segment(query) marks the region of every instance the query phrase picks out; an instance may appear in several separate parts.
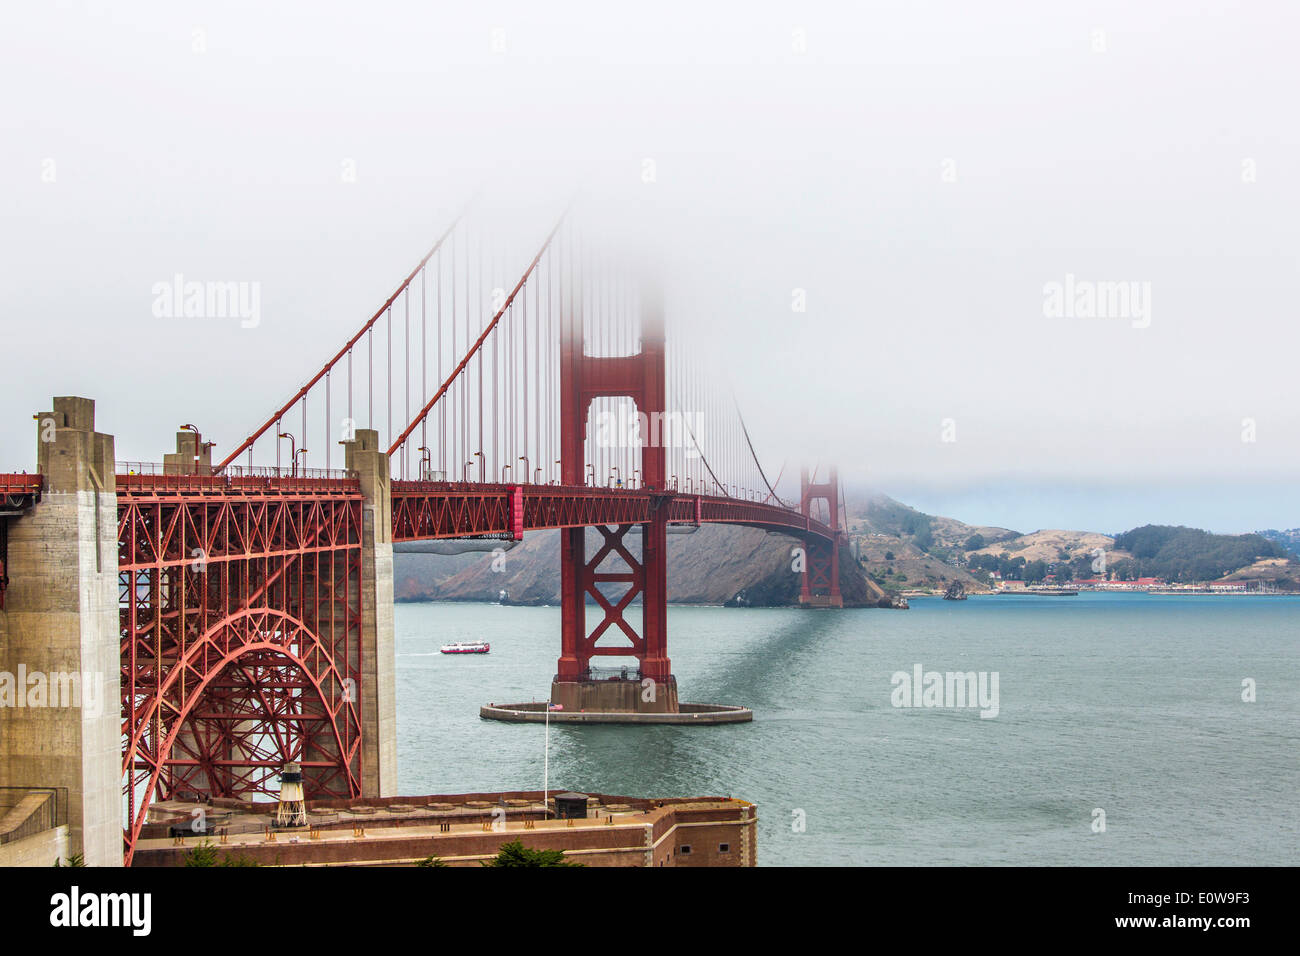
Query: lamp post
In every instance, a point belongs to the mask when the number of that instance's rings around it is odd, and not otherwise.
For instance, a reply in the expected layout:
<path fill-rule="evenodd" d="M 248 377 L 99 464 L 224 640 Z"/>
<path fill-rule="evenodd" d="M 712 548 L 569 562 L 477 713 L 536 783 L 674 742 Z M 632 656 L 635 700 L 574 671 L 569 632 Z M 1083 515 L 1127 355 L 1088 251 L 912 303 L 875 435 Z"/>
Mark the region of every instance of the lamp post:
<path fill-rule="evenodd" d="M 469 483 L 468 472 L 468 468 L 472 466 L 475 463 L 471 460 L 464 463 L 462 471 L 463 483 Z"/>
<path fill-rule="evenodd" d="M 561 460 L 557 459 L 554 463 L 557 467 L 557 476 L 558 476 L 559 472 L 559 468 L 558 468 L 561 464 Z M 559 484 L 560 479 L 557 477 L 554 482 L 555 484 Z"/>
<path fill-rule="evenodd" d="M 506 471 L 512 471 L 512 467 L 510 464 L 502 465 L 502 476 L 501 483 L 504 484 L 508 483 L 506 479 Z"/>
<path fill-rule="evenodd" d="M 480 483 L 484 483 L 486 478 L 485 471 L 485 458 L 481 450 L 474 453 L 474 454 L 479 460 Z"/>
<path fill-rule="evenodd" d="M 518 456 L 518 460 L 523 461 L 524 465 L 525 481 L 527 481 L 531 473 L 529 467 L 529 459 L 525 456 Z"/>
<path fill-rule="evenodd" d="M 287 432 L 280 432 L 277 437 L 281 439 L 288 439 L 291 443 L 291 473 L 296 467 L 296 442 L 293 435 Z"/>
<path fill-rule="evenodd" d="M 306 447 L 297 450 L 296 455 L 299 456 L 304 456 L 309 452 Z M 294 470 L 293 471 L 294 476 L 297 476 L 298 472 L 296 458 L 295 456 Z M 304 457 L 303 468 L 303 474 L 305 475 L 306 468 L 305 463 L 305 457 Z"/>
<path fill-rule="evenodd" d="M 431 450 L 426 446 L 420 446 L 417 450 L 422 453 L 420 464 L 421 480 L 428 480 L 428 477 L 431 473 Z"/>

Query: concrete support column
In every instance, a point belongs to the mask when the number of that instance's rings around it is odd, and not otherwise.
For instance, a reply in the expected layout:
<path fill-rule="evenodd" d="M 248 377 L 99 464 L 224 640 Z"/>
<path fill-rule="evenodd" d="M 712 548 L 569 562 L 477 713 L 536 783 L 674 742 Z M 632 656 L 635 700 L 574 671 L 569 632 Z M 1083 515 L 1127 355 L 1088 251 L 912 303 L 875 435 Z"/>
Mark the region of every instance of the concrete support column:
<path fill-rule="evenodd" d="M 123 824 L 117 524 L 113 437 L 94 431 L 94 401 L 82 397 L 55 397 L 52 410 L 36 414 L 38 470 L 45 476 L 45 491 L 32 511 L 11 521 L 9 541 L 9 587 L 0 660 L 0 785 L 67 788 L 69 854 L 81 853 L 89 866 L 120 866 L 123 862 Z"/>
<path fill-rule="evenodd" d="M 346 468 L 358 474 L 364 499 L 362 536 L 361 637 L 361 685 L 358 689 L 362 726 L 362 796 L 392 796 L 397 794 L 397 768 L 392 525 L 389 457 L 380 447 L 377 430 L 358 429 L 353 440 L 344 442 Z"/>
<path fill-rule="evenodd" d="M 651 521 L 643 525 L 642 563 L 644 578 L 644 589 L 642 595 L 642 636 L 645 642 L 645 651 L 641 663 L 642 678 L 651 678 L 658 684 L 667 683 L 671 676 L 671 663 L 667 654 L 667 589 L 666 500 L 656 500 Z"/>
<path fill-rule="evenodd" d="M 212 475 L 212 444 L 203 442 L 201 436 L 197 431 L 181 430 L 176 433 L 176 453 L 164 453 L 164 473 L 168 475 Z"/>
<path fill-rule="evenodd" d="M 561 543 L 561 655 L 557 663 L 557 673 L 559 681 L 575 681 L 580 679 L 584 665 L 579 658 L 579 651 L 587 635 L 585 610 L 586 586 L 585 528 L 563 528 L 559 531 Z"/>

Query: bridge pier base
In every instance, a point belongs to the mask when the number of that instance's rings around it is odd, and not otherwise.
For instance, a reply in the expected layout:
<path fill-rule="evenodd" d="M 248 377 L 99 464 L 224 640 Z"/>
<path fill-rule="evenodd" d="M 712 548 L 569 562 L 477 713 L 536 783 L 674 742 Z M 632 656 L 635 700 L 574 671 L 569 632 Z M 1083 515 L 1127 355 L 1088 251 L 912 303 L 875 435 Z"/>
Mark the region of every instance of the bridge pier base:
<path fill-rule="evenodd" d="M 551 705 L 558 705 L 566 712 L 679 713 L 679 705 L 676 678 L 670 674 L 665 680 L 612 678 L 604 680 L 558 681 L 552 682 L 550 699 Z"/>

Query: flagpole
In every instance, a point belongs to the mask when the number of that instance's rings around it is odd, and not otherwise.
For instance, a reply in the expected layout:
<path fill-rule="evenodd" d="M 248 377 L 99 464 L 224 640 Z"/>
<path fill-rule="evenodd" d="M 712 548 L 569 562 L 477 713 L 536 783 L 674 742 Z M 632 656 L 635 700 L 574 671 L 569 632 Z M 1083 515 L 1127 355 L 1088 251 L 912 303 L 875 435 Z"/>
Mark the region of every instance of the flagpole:
<path fill-rule="evenodd" d="M 546 819 L 549 819 L 549 724 L 550 700 L 549 695 L 546 704 L 545 729 L 544 758 L 544 806 L 546 813 Z"/>

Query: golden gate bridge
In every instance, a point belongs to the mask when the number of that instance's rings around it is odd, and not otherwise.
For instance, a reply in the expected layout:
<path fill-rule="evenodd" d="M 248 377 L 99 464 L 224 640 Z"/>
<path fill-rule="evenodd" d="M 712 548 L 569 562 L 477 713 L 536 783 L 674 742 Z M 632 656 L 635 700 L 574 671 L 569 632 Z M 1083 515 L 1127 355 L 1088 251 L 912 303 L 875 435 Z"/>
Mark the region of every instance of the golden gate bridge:
<path fill-rule="evenodd" d="M 38 418 L 38 475 L 0 475 L 0 602 L 9 569 L 15 599 L 25 594 L 22 556 L 52 533 L 39 516 L 72 491 L 115 495 L 115 603 L 120 644 L 122 773 L 128 862 L 152 800 L 183 794 L 233 797 L 272 793 L 283 765 L 300 763 L 307 797 L 349 797 L 390 792 L 395 782 L 392 628 L 392 546 L 436 539 L 520 540 L 531 530 L 560 532 L 562 635 L 551 700 L 573 699 L 601 657 L 635 657 L 638 677 L 661 687 L 655 708 L 677 709 L 676 681 L 668 654 L 666 538 L 670 526 L 741 525 L 789 535 L 800 546 L 801 604 L 841 607 L 842 493 L 833 468 L 822 481 L 804 471 L 798 501 L 783 501 L 761 467 L 738 407 L 702 362 L 686 326 L 667 320 L 661 284 L 635 267 L 636 255 L 586 233 L 569 211 L 527 250 L 511 249 L 471 207 L 452 222 L 373 315 L 310 378 L 219 461 L 197 425 L 182 425 L 175 450 L 159 464 L 111 461 L 112 438 L 94 433 L 92 401 L 63 397 Z M 587 528 L 600 529 L 601 545 L 588 554 Z"/>

